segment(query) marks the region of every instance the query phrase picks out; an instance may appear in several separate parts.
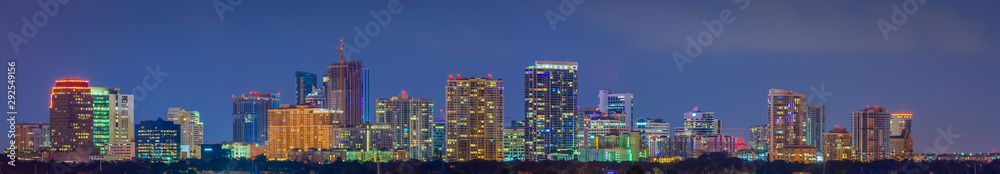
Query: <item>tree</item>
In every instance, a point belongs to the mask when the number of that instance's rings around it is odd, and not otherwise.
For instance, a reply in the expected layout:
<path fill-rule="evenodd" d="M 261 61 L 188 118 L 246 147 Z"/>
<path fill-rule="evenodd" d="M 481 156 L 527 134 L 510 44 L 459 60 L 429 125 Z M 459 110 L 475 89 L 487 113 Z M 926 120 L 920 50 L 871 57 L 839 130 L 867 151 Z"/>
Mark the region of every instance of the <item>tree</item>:
<path fill-rule="evenodd" d="M 644 174 L 646 173 L 644 169 L 640 165 L 636 164 L 633 163 L 628 169 L 625 173 L 628 174 Z"/>

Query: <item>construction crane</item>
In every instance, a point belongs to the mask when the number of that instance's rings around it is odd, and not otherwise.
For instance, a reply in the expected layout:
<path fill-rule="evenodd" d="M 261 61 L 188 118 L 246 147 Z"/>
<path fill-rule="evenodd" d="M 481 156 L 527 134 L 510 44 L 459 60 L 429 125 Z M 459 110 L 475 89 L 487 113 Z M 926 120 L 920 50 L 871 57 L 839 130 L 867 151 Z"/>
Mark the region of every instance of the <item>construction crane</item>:
<path fill-rule="evenodd" d="M 343 51 L 345 47 L 343 45 L 343 39 L 340 39 L 340 45 L 334 48 L 337 49 L 338 49 L 340 54 L 339 59 L 340 57 L 340 63 L 344 63 L 344 56 Z"/>

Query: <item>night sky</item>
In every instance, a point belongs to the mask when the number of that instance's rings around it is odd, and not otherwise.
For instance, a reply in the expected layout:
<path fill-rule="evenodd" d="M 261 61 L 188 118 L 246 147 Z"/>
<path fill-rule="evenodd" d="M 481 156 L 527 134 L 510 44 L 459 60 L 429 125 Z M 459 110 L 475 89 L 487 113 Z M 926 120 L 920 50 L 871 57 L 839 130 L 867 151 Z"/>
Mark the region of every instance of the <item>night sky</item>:
<path fill-rule="evenodd" d="M 750 126 L 766 123 L 766 96 L 769 88 L 785 89 L 804 94 L 827 106 L 827 131 L 835 126 L 850 127 L 851 113 L 868 105 L 888 108 L 892 112 L 913 112 L 914 151 L 923 152 L 940 136 L 938 129 L 962 135 L 945 152 L 987 152 L 1000 147 L 998 117 L 994 108 L 1000 104 L 998 47 L 1000 25 L 995 18 L 998 1 L 959 1 L 927 0 L 885 39 L 876 21 L 891 21 L 893 4 L 902 5 L 904 0 L 870 1 L 861 0 L 839 1 L 752 0 L 745 10 L 739 9 L 745 4 L 724 0 L 701 1 L 661 0 L 629 1 L 583 1 L 553 29 L 545 15 L 547 9 L 559 14 L 560 0 L 473 1 L 400 1 L 401 10 L 350 60 L 361 60 L 371 71 L 371 97 L 388 98 L 405 90 L 411 96 L 436 100 L 436 110 L 443 109 L 447 75 L 502 77 L 505 81 L 505 117 L 515 121 L 523 118 L 523 69 L 538 60 L 579 61 L 579 92 L 581 107 L 596 107 L 599 88 L 635 94 L 635 117 L 665 118 L 675 127 L 682 125 L 683 114 L 698 105 L 703 111 L 714 111 L 723 122 L 723 133 L 740 136 Z M 354 28 L 375 20 L 369 11 L 386 10 L 388 1 L 268 1 L 246 0 L 224 12 L 222 21 L 211 0 L 151 1 L 75 0 L 63 5 L 16 53 L 8 39 L 0 45 L 0 57 L 18 60 L 18 122 L 48 122 L 47 100 L 55 79 L 77 77 L 90 80 L 91 86 L 117 87 L 128 93 L 143 83 L 147 67 L 169 73 L 136 104 L 135 122 L 165 117 L 169 107 L 185 107 L 200 111 L 205 127 L 205 143 L 232 140 L 232 94 L 282 92 L 281 103 L 294 103 L 294 71 L 305 71 L 321 75 L 338 55 L 334 48 L 340 38 L 357 47 Z M 708 29 L 701 22 L 719 19 L 720 12 L 728 9 L 735 18 L 680 73 L 671 53 L 685 53 L 686 39 Z M 22 19 L 44 10 L 33 0 L 0 0 L 0 32 L 21 34 Z M 821 101 L 811 87 L 833 93 Z"/>

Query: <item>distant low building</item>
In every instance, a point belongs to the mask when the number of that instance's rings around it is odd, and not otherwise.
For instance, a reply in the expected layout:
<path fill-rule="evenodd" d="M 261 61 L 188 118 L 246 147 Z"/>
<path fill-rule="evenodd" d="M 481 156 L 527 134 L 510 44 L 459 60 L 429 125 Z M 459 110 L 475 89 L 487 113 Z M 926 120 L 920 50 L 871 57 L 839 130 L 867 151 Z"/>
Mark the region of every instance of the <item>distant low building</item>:
<path fill-rule="evenodd" d="M 292 149 L 289 153 L 289 160 L 308 163 L 323 164 L 327 164 L 336 161 L 349 161 L 372 162 L 406 161 L 410 159 L 409 152 L 403 149 L 387 150 L 357 151 L 350 151 L 342 149 L 324 149 L 310 148 L 308 149 Z"/>
<path fill-rule="evenodd" d="M 643 142 L 652 156 L 663 156 L 665 152 L 668 148 L 666 145 L 671 133 L 670 124 L 662 119 L 640 118 L 635 120 L 633 124 L 634 128 L 643 138 Z"/>
<path fill-rule="evenodd" d="M 670 157 L 679 156 L 683 158 L 690 158 L 699 156 L 703 154 L 717 152 L 719 153 L 734 154 L 741 149 L 746 149 L 750 148 L 741 142 L 743 141 L 734 136 L 722 135 L 700 136 L 692 136 L 676 135 L 669 138 L 667 143 L 670 148 L 668 150 L 664 155 Z"/>
<path fill-rule="evenodd" d="M 136 155 L 135 142 L 114 142 L 106 144 L 107 150 L 106 149 L 105 160 L 108 161 L 130 161 L 134 159 Z"/>
<path fill-rule="evenodd" d="M 816 157 L 817 152 L 815 147 L 810 145 L 799 145 L 795 146 L 785 146 L 786 150 L 784 156 L 786 157 L 785 160 L 789 162 L 814 163 L 817 161 L 817 155 Z"/>
<path fill-rule="evenodd" d="M 851 135 L 845 128 L 841 128 L 837 126 L 828 132 L 830 133 L 823 133 L 825 143 L 824 160 L 835 160 L 839 161 L 852 160 L 856 160 L 855 151 L 852 146 L 852 141 Z"/>
<path fill-rule="evenodd" d="M 503 130 L 503 147 L 504 161 L 519 161 L 524 160 L 525 156 L 525 149 L 524 127 L 508 127 Z"/>
<path fill-rule="evenodd" d="M 394 129 L 388 124 L 371 124 L 367 123 L 347 128 L 334 128 L 334 149 L 344 149 L 352 151 L 362 151 L 379 150 L 394 149 L 393 139 L 396 129 Z"/>
<path fill-rule="evenodd" d="M 155 121 L 143 121 L 136 125 L 135 126 L 136 131 L 135 135 L 136 159 L 149 160 L 155 162 L 172 162 L 179 159 L 180 155 L 180 147 L 181 139 L 180 134 L 181 130 L 181 126 L 170 121 L 164 121 L 161 117 Z"/>
<path fill-rule="evenodd" d="M 641 135 L 637 132 L 630 132 L 614 135 L 605 135 L 596 137 L 593 145 L 588 148 L 582 149 L 580 151 L 579 161 L 587 162 L 588 161 L 612 161 L 616 162 L 629 161 L 643 161 L 649 159 L 649 154 L 647 148 L 644 147 Z"/>
<path fill-rule="evenodd" d="M 250 159 L 254 158 L 259 155 L 264 155 L 268 146 L 258 143 L 232 142 L 223 142 L 221 143 L 209 144 L 205 144 L 199 145 L 200 149 L 201 158 L 207 160 L 224 158 L 233 159 L 238 159 L 245 158 Z"/>
<path fill-rule="evenodd" d="M 51 146 L 50 135 L 50 127 L 48 123 L 16 123 L 15 128 L 14 145 L 19 152 L 31 152 L 46 151 Z"/>
<path fill-rule="evenodd" d="M 948 160 L 955 161 L 975 161 L 983 163 L 991 163 L 995 160 L 1000 159 L 1000 153 L 953 153 L 951 154 L 923 154 L 913 155 L 918 159 L 925 161 Z"/>

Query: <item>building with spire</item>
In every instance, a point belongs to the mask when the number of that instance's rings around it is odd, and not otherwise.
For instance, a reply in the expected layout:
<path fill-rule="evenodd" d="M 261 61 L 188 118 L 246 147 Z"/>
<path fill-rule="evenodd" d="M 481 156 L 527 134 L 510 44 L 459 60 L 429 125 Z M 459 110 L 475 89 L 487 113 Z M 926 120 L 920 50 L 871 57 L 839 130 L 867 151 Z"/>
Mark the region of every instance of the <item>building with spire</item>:
<path fill-rule="evenodd" d="M 345 61 L 343 55 L 343 46 L 336 47 L 340 52 L 340 60 L 330 65 L 324 77 L 326 96 L 326 108 L 343 111 L 344 115 L 342 122 L 348 127 L 362 124 L 366 122 L 365 117 L 364 101 L 367 98 L 363 95 L 367 94 L 365 91 L 366 85 L 365 81 L 366 69 L 362 66 L 361 61 L 356 60 L 352 61 Z"/>

